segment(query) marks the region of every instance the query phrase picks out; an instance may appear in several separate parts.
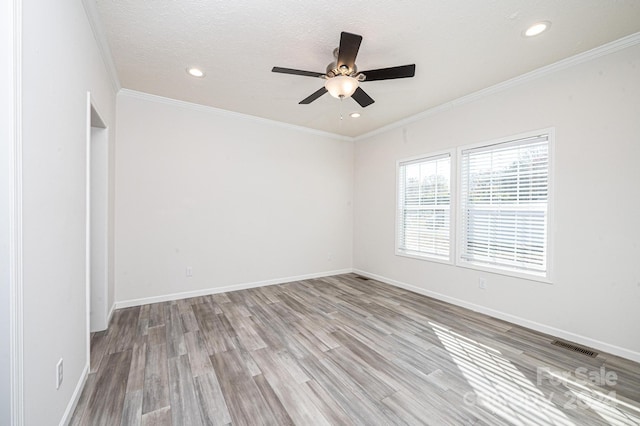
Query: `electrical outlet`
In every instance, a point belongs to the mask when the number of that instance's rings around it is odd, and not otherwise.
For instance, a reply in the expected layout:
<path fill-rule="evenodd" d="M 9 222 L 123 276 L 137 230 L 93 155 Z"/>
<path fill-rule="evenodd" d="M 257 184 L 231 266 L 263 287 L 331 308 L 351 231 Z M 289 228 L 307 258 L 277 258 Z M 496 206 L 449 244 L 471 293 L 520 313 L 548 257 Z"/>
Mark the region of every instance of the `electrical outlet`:
<path fill-rule="evenodd" d="M 59 389 L 63 381 L 63 358 L 61 358 L 56 365 L 56 389 Z"/>
<path fill-rule="evenodd" d="M 483 278 L 478 278 L 478 287 L 481 289 L 486 289 L 486 280 Z"/>
<path fill-rule="evenodd" d="M 327 261 L 331 261 L 333 260 L 333 256 L 332 252 L 329 252 L 327 255 Z"/>
<path fill-rule="evenodd" d="M 192 267 L 188 266 L 187 268 L 186 266 L 186 272 L 185 270 L 186 277 L 192 277 L 193 275 L 193 271 Z"/>

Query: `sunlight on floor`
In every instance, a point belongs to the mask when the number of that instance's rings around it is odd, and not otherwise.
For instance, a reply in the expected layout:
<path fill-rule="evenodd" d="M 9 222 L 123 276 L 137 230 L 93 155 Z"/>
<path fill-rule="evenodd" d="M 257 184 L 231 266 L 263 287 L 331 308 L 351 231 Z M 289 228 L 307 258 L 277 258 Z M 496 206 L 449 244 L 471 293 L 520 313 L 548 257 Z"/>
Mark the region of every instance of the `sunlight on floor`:
<path fill-rule="evenodd" d="M 473 387 L 474 393 L 465 395 L 465 403 L 470 405 L 479 404 L 507 421 L 517 425 L 552 425 L 569 426 L 574 424 L 569 418 L 550 401 L 552 394 L 549 398 L 528 379 L 508 360 L 498 351 L 485 345 L 480 344 L 434 323 L 429 322 L 435 333 L 451 356 L 468 382 Z"/>
<path fill-rule="evenodd" d="M 596 412 L 611 425 L 640 425 L 640 407 L 629 404 L 616 397 L 615 391 L 603 392 L 587 386 L 578 380 L 574 380 L 552 372 L 548 372 L 556 379 L 562 381 L 575 397 L 567 403 L 573 409 L 590 409 Z"/>
<path fill-rule="evenodd" d="M 640 407 L 631 404 L 617 397 L 615 390 L 607 390 L 577 377 L 573 372 L 554 372 L 547 368 L 540 368 L 536 371 L 538 384 L 547 382 L 546 394 L 531 381 L 497 350 L 460 335 L 440 325 L 430 322 L 434 331 L 474 391 L 465 395 L 465 404 L 472 405 L 479 404 L 511 423 L 521 425 L 556 425 L 563 426 L 576 424 L 555 404 L 562 404 L 563 410 L 590 410 L 593 418 L 602 424 L 621 425 L 640 425 Z"/>

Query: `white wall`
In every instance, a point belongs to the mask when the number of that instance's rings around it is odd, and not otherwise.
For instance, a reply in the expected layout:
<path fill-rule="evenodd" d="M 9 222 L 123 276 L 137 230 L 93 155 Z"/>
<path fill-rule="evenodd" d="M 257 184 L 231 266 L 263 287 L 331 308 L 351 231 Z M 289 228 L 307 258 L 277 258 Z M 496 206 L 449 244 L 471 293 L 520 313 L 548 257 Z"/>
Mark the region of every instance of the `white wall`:
<path fill-rule="evenodd" d="M 87 364 L 85 269 L 85 210 L 87 91 L 91 92 L 107 125 L 114 125 L 115 92 L 107 73 L 81 2 L 76 0 L 49 2 L 23 0 L 23 7 L 23 175 L 24 348 L 25 424 L 30 425 L 55 425 L 62 419 Z M 64 382 L 58 391 L 55 386 L 55 366 L 60 357 L 64 358 Z"/>
<path fill-rule="evenodd" d="M 592 60 L 466 104 L 455 106 L 401 127 L 357 141 L 355 155 L 354 267 L 360 270 L 506 318 L 640 360 L 640 219 L 640 166 L 640 46 L 636 46 Z M 555 163 L 555 220 L 551 228 L 554 241 L 552 285 L 519 279 L 394 255 L 395 175 L 396 160 L 547 127 L 556 128 Z M 487 290 L 480 290 L 477 283 L 480 276 L 487 278 Z"/>
<path fill-rule="evenodd" d="M 322 274 L 350 268 L 352 264 L 352 220 L 353 142 L 267 121 L 122 90 L 117 99 L 116 198 L 116 301 L 123 301 L 277 280 L 312 274 Z M 193 267 L 193 277 L 186 277 L 186 267 Z"/>
<path fill-rule="evenodd" d="M 9 425 L 11 421 L 11 382 L 10 357 L 12 346 L 10 328 L 10 300 L 11 296 L 10 287 L 11 283 L 10 270 L 12 260 L 10 245 L 13 225 L 12 217 L 14 213 L 12 200 L 13 196 L 14 148 L 14 134 L 13 130 L 14 120 L 14 61 L 13 57 L 14 43 L 14 11 L 12 2 L 0 2 L 0 94 L 0 156 L 0 425 Z"/>

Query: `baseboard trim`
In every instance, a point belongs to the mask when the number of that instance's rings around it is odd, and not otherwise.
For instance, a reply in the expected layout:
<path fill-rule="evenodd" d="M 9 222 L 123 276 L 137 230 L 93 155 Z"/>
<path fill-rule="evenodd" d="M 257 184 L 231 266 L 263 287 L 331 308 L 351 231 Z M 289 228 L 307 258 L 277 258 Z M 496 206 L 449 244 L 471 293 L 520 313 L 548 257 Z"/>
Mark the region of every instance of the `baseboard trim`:
<path fill-rule="evenodd" d="M 350 267 L 343 269 L 281 278 L 237 284 L 227 286 L 210 288 L 185 292 L 142 298 L 119 301 L 114 304 L 115 309 L 119 309 L 147 304 L 156 303 L 189 298 L 252 288 L 274 285 L 303 280 L 343 274 L 354 272 Z"/>
<path fill-rule="evenodd" d="M 68 405 L 60 422 L 58 426 L 64 426 L 68 424 L 74 412 L 77 405 L 88 376 L 89 371 L 90 367 L 88 362 L 84 368 L 80 378 L 73 393 Z"/>
<path fill-rule="evenodd" d="M 116 308 L 116 304 L 114 303 L 113 303 L 108 314 L 107 319 L 107 329 L 110 323 L 114 312 Z"/>
<path fill-rule="evenodd" d="M 345 268 L 345 269 L 253 282 L 237 284 L 228 286 L 211 288 L 144 298 L 125 300 L 114 303 L 109 315 L 110 320 L 114 310 L 123 308 L 195 297 L 240 290 L 280 284 L 296 281 L 350 273 L 355 273 L 391 285 L 411 291 L 484 314 L 540 332 L 577 343 L 640 363 L 640 353 L 626 348 L 604 342 L 581 335 L 500 311 L 418 287 L 413 285 L 370 272 L 354 268 Z"/>
<path fill-rule="evenodd" d="M 489 308 L 425 289 L 380 275 L 357 269 L 353 269 L 354 273 L 401 288 L 408 290 L 442 301 L 474 311 L 540 332 L 564 339 L 637 362 L 640 362 L 640 352 L 634 351 L 554 327 L 533 321 L 517 316 Z"/>

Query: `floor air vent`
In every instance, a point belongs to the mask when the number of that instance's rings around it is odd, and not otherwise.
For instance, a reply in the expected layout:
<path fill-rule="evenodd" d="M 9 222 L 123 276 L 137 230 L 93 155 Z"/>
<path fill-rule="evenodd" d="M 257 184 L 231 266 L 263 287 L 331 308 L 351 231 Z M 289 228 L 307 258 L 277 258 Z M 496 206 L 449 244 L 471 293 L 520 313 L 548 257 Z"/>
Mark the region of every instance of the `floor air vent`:
<path fill-rule="evenodd" d="M 366 281 L 370 280 L 371 279 L 363 276 L 357 275 L 356 274 L 356 278 L 361 280 Z"/>
<path fill-rule="evenodd" d="M 574 344 L 558 340 L 554 340 L 551 344 L 557 346 L 576 352 L 595 358 L 598 354 L 598 353 L 588 349 L 578 346 Z"/>

